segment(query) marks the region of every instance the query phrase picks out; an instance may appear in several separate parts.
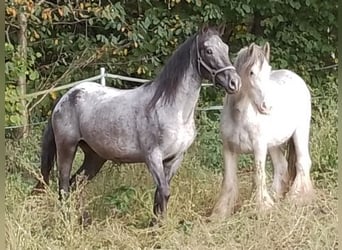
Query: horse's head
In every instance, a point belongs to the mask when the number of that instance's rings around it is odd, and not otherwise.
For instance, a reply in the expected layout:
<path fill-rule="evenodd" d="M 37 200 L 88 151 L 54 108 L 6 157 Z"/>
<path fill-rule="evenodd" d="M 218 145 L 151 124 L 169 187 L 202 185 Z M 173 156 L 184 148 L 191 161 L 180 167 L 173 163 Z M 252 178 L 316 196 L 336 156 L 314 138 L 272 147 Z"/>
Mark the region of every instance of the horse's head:
<path fill-rule="evenodd" d="M 271 67 L 269 63 L 270 53 L 270 46 L 267 41 L 263 47 L 259 46 L 253 43 L 248 47 L 241 49 L 238 54 L 236 59 L 235 66 L 241 78 L 242 82 L 242 92 L 246 92 L 251 100 L 255 105 L 258 111 L 263 114 L 267 114 L 271 111 L 272 106 L 268 98 L 270 94 L 266 94 L 269 87 L 271 83 L 270 80 Z"/>
<path fill-rule="evenodd" d="M 229 48 L 227 44 L 222 41 L 221 36 L 223 33 L 223 27 L 218 28 L 217 30 L 209 27 L 205 26 L 197 33 L 196 40 L 197 66 L 199 74 L 206 79 L 211 80 L 214 85 L 218 84 L 222 86 L 230 95 L 239 91 L 241 84 L 240 78 L 231 62 L 228 54 Z"/>

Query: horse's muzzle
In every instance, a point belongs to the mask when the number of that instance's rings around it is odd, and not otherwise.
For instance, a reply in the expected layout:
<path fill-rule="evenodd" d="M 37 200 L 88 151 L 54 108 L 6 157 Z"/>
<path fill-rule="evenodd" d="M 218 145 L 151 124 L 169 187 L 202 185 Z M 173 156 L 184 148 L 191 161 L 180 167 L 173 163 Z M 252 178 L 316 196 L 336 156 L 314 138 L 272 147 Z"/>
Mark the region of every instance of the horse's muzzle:
<path fill-rule="evenodd" d="M 236 72 L 234 72 L 229 74 L 228 79 L 226 82 L 226 84 L 222 85 L 225 89 L 228 94 L 234 94 L 238 92 L 240 90 L 241 86 L 241 80 L 239 76 Z"/>

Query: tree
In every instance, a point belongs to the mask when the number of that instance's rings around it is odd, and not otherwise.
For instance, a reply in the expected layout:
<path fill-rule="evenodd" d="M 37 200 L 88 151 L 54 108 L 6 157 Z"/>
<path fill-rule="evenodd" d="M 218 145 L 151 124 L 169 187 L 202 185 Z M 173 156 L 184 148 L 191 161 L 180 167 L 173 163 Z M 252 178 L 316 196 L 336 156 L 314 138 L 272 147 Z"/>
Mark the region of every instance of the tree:
<path fill-rule="evenodd" d="M 48 116 L 53 100 L 64 92 L 52 93 L 48 96 L 22 99 L 26 92 L 31 93 L 96 75 L 100 66 L 104 66 L 108 72 L 151 79 L 157 74 L 167 58 L 186 38 L 195 32 L 202 23 L 226 24 L 224 39 L 230 46 L 230 51 L 232 58 L 238 50 L 252 42 L 262 43 L 269 40 L 271 47 L 271 63 L 274 68 L 288 68 L 297 72 L 305 78 L 314 92 L 331 91 L 336 84 L 336 70 L 314 70 L 327 66 L 337 64 L 337 3 L 314 0 L 257 1 L 191 0 L 170 0 L 164 1 L 148 0 L 96 1 L 92 0 L 84 1 L 38 1 L 6 0 L 6 125 L 26 124 L 27 116 L 30 115 L 30 121 L 42 121 Z M 209 88 L 201 91 L 200 105 L 207 105 L 212 103 L 221 104 L 222 94 Z M 27 41 L 26 53 L 23 49 L 17 35 L 24 17 L 27 19 L 26 35 Z M 136 83 L 113 81 L 108 84 L 123 88 L 135 87 Z M 322 81 L 328 81 L 327 85 L 322 86 Z M 21 88 L 17 88 L 18 78 Z"/>

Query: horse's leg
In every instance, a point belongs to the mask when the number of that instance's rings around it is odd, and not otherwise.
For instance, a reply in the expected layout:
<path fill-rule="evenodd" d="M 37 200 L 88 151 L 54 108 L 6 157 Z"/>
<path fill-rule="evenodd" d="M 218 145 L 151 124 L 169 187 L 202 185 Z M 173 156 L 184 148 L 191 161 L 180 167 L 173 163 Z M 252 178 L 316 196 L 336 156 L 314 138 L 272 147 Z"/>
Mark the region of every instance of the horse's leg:
<path fill-rule="evenodd" d="M 76 182 L 77 177 L 84 174 L 84 178 L 80 181 L 85 181 L 85 180 L 89 181 L 96 176 L 96 175 L 102 167 L 106 160 L 100 157 L 96 154 L 87 153 L 81 166 L 72 176 L 70 180 L 70 186 L 74 186 Z"/>
<path fill-rule="evenodd" d="M 154 214 L 158 217 L 160 216 L 163 217 L 166 215 L 167 209 L 167 204 L 170 194 L 170 190 L 169 185 L 166 179 L 162 160 L 162 155 L 160 151 L 158 150 L 154 150 L 147 156 L 146 161 L 146 163 L 155 183 L 157 186 L 155 194 L 153 210 Z"/>
<path fill-rule="evenodd" d="M 72 165 L 72 163 L 74 159 L 77 147 L 78 142 L 76 140 L 63 138 L 62 139 L 57 141 L 56 143 L 57 153 L 57 165 L 59 172 L 59 189 L 60 199 L 63 199 L 69 192 L 70 183 L 69 182 Z"/>
<path fill-rule="evenodd" d="M 267 190 L 266 181 L 266 174 L 265 167 L 267 152 L 267 148 L 266 144 L 263 144 L 259 143 L 254 147 L 254 151 L 255 171 L 256 171 L 255 176 L 255 183 L 256 189 L 255 194 L 255 198 L 257 206 L 260 210 L 265 210 L 273 206 L 274 203 Z"/>
<path fill-rule="evenodd" d="M 167 182 L 170 188 L 171 179 L 175 174 L 180 166 L 183 159 L 184 153 L 182 153 L 170 159 L 164 160 L 163 164 L 164 168 L 165 177 Z M 159 199 L 157 198 L 160 196 L 159 191 L 160 190 L 156 189 L 155 194 L 155 199 Z M 160 210 L 157 203 L 155 210 Z M 168 196 L 166 202 L 168 202 L 169 198 Z M 169 195 L 170 197 L 170 192 Z"/>
<path fill-rule="evenodd" d="M 70 179 L 70 185 L 72 186 L 75 184 L 77 176 L 82 175 L 83 173 L 84 177 L 82 181 L 86 180 L 90 180 L 96 176 L 96 175 L 102 167 L 106 160 L 101 157 L 94 151 L 85 143 L 81 143 L 80 146 L 82 149 L 84 153 L 84 160 L 81 166 Z"/>
<path fill-rule="evenodd" d="M 96 175 L 103 165 L 106 160 L 102 158 L 95 152 L 86 144 L 86 143 L 82 142 L 78 144 L 82 149 L 84 153 L 84 160 L 82 165 L 70 179 L 70 185 L 73 189 L 77 188 L 76 181 L 78 176 L 82 177 L 79 182 L 81 185 L 85 180 L 90 180 Z M 85 210 L 84 205 L 85 196 L 84 196 L 82 191 L 80 191 L 77 205 L 77 209 L 81 211 L 81 214 L 79 222 L 84 226 L 90 225 L 92 220 L 90 214 Z"/>
<path fill-rule="evenodd" d="M 168 159 L 163 162 L 166 179 L 169 185 L 170 185 L 171 180 L 172 178 L 175 174 L 179 168 L 183 159 L 184 155 L 184 153 L 182 153 L 170 159 Z"/>
<path fill-rule="evenodd" d="M 223 142 L 223 151 L 224 167 L 224 171 L 223 178 L 219 195 L 217 200 L 212 211 L 212 217 L 223 218 L 227 215 L 233 214 L 235 208 L 238 197 L 238 192 L 237 169 L 237 154 L 231 150 L 227 142 Z"/>
<path fill-rule="evenodd" d="M 274 171 L 274 178 L 272 187 L 275 193 L 275 197 L 276 199 L 281 198 L 283 198 L 286 192 L 287 193 L 288 192 L 289 184 L 289 178 L 287 166 L 288 166 L 287 161 L 284 155 L 280 146 L 274 146 L 276 147 L 269 148 L 269 151 L 273 165 Z"/>
<path fill-rule="evenodd" d="M 296 158 L 296 176 L 292 185 L 289 192 L 290 197 L 294 198 L 301 202 L 307 202 L 311 200 L 314 196 L 314 191 L 310 176 L 311 162 L 309 151 L 309 130 L 302 128 L 298 128 L 293 135 L 293 140 L 295 148 Z"/>

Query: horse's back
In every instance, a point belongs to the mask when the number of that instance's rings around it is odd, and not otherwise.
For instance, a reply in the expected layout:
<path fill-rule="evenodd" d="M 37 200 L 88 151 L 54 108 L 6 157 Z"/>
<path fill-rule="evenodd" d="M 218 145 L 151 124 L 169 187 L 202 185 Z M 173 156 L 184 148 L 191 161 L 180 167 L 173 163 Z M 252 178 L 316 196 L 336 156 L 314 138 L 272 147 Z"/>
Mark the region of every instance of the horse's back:
<path fill-rule="evenodd" d="M 311 94 L 304 80 L 296 73 L 285 69 L 272 71 L 270 78 L 275 86 L 275 90 L 270 93 L 271 102 L 273 106 L 270 114 L 265 117 L 265 121 L 263 125 L 270 137 L 269 145 L 273 146 L 278 144 L 286 138 L 288 138 L 300 127 L 309 129 L 311 116 Z"/>
<path fill-rule="evenodd" d="M 63 121 L 64 125 L 73 122 L 76 126 L 77 122 L 77 119 L 80 106 L 88 105 L 88 109 L 92 105 L 96 105 L 97 100 L 107 93 L 106 92 L 105 87 L 97 83 L 93 82 L 84 82 L 75 86 L 70 89 L 63 95 L 55 106 L 52 112 L 52 123 L 54 127 L 57 127 L 59 121 Z"/>
<path fill-rule="evenodd" d="M 270 79 L 272 81 L 281 89 L 286 91 L 287 90 L 293 92 L 294 95 L 296 93 L 302 96 L 300 98 L 307 97 L 310 99 L 310 93 L 308 88 L 304 80 L 304 79 L 294 72 L 290 70 L 284 69 L 280 69 L 278 70 L 274 70 L 271 72 Z"/>
<path fill-rule="evenodd" d="M 77 85 L 68 91 L 67 94 L 71 95 L 76 92 L 78 93 L 81 92 L 84 94 L 90 95 L 92 98 L 96 98 L 104 95 L 104 94 L 112 96 L 112 97 L 121 95 L 129 92 L 131 90 L 124 89 L 120 89 L 112 87 L 104 86 L 98 83 L 94 82 L 84 82 Z"/>
<path fill-rule="evenodd" d="M 112 103 L 113 106 L 119 103 L 125 104 L 125 102 L 134 103 L 132 100 L 138 101 L 136 97 L 140 97 L 139 100 L 143 99 L 142 98 L 141 91 L 138 90 L 141 88 L 129 89 L 120 89 L 112 87 L 104 86 L 95 82 L 84 82 L 75 86 L 68 91 L 64 94 L 56 105 L 55 110 L 58 110 L 65 107 L 69 106 L 75 109 L 85 108 L 91 110 L 90 107 L 92 107 L 95 111 L 96 107 L 101 108 L 107 104 Z"/>
<path fill-rule="evenodd" d="M 95 82 L 84 82 L 77 85 L 70 89 L 61 97 L 59 101 L 56 105 L 53 111 L 54 112 L 69 108 L 70 109 L 78 107 L 80 105 L 85 104 L 87 105 L 96 104 L 97 101 L 102 100 L 106 97 L 113 97 L 118 96 L 124 94 L 126 90 L 122 90 L 114 88 L 101 85 Z"/>
<path fill-rule="evenodd" d="M 272 82 L 271 86 L 271 90 L 268 94 L 268 97 L 273 105 L 274 111 L 273 113 L 278 117 L 281 116 L 296 119 L 310 119 L 307 117 L 311 116 L 311 95 L 309 90 L 304 80 L 297 74 L 289 70 L 282 69 L 272 71 L 270 78 Z"/>

